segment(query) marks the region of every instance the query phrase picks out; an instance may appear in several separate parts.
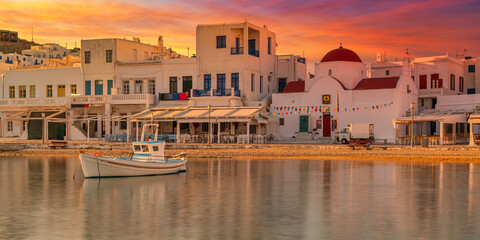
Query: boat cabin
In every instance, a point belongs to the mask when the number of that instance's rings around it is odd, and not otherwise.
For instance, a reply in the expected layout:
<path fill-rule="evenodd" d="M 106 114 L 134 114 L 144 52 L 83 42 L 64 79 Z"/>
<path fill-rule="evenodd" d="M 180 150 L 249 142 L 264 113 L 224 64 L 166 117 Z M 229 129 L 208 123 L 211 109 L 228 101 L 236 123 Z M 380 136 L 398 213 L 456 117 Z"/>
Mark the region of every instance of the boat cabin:
<path fill-rule="evenodd" d="M 158 124 L 145 124 L 142 130 L 141 137 L 142 141 L 132 143 L 133 149 L 135 155 L 143 155 L 160 157 L 164 157 L 164 153 L 165 141 L 161 140 L 157 140 L 158 138 Z"/>

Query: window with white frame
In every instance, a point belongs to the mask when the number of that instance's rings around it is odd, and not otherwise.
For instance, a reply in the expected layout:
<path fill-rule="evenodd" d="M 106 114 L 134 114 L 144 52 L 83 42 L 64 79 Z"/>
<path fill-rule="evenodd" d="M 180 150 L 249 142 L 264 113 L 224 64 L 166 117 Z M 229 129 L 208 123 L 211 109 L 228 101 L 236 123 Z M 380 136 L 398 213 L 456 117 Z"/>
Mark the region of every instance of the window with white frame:
<path fill-rule="evenodd" d="M 148 80 L 149 88 L 149 93 L 151 94 L 155 94 L 155 80 Z"/>
<path fill-rule="evenodd" d="M 128 80 L 124 80 L 122 86 L 122 93 L 125 94 L 129 94 L 130 82 Z"/>
<path fill-rule="evenodd" d="M 143 81 L 141 80 L 135 80 L 135 94 L 139 94 L 143 93 Z"/>
<path fill-rule="evenodd" d="M 7 131 L 12 132 L 13 130 L 13 121 L 8 121 L 7 124 Z"/>
<path fill-rule="evenodd" d="M 111 63 L 113 59 L 113 50 L 106 50 L 106 61 L 107 63 Z"/>

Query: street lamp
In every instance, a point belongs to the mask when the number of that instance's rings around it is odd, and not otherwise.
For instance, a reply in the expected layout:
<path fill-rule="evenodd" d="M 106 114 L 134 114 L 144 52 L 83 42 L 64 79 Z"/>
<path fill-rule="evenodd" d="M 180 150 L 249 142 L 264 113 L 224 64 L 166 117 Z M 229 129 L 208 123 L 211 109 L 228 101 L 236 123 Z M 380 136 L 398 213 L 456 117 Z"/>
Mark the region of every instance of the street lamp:
<path fill-rule="evenodd" d="M 413 138 L 414 130 L 413 132 L 414 120 L 414 111 L 415 103 L 413 102 L 410 103 L 411 111 L 412 120 L 411 131 L 411 146 L 413 149 Z"/>

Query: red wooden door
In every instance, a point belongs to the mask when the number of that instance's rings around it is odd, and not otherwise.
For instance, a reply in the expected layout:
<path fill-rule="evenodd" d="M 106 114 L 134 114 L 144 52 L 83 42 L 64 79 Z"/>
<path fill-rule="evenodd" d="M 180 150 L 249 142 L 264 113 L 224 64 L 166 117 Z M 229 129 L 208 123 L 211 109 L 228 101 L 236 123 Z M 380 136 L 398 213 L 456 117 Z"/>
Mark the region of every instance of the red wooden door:
<path fill-rule="evenodd" d="M 331 135 L 331 125 L 330 114 L 324 114 L 323 117 L 323 137 L 330 137 Z"/>

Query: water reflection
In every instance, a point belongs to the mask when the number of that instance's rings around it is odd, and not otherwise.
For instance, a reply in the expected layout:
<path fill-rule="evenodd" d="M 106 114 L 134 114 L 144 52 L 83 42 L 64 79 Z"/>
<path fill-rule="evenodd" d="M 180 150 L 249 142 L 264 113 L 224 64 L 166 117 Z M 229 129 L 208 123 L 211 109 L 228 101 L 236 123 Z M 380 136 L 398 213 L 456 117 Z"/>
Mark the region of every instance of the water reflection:
<path fill-rule="evenodd" d="M 416 238 L 439 239 L 471 239 L 480 237 L 480 230 L 474 227 L 480 224 L 480 165 L 469 163 L 441 163 L 421 164 L 359 161 L 281 160 L 230 161 L 224 160 L 193 160 L 189 162 L 189 173 L 148 177 L 93 179 L 72 179 L 76 158 L 0 158 L 0 237 L 15 239 L 35 238 L 112 239 L 164 238 L 181 239 L 405 239 Z"/>

